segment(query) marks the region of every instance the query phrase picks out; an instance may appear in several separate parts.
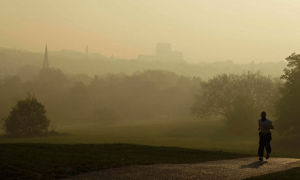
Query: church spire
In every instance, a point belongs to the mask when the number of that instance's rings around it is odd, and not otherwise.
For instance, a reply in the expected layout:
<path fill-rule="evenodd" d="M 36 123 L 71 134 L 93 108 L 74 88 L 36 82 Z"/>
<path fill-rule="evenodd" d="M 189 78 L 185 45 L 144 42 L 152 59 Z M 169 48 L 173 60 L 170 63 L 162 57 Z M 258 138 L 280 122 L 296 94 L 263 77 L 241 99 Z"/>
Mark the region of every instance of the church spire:
<path fill-rule="evenodd" d="M 48 54 L 47 45 L 46 43 L 45 49 L 44 60 L 43 65 L 43 69 L 48 69 L 49 67 L 48 58 Z"/>

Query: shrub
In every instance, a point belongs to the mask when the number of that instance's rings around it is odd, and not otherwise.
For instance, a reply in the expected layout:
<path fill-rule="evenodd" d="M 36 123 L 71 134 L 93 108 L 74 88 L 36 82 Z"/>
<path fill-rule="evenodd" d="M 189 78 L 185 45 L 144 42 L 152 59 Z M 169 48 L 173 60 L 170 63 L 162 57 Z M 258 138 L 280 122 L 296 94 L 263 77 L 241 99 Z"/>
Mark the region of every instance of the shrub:
<path fill-rule="evenodd" d="M 4 121 L 4 128 L 7 134 L 7 135 L 14 136 L 22 136 L 20 137 L 29 136 L 37 136 L 45 134 L 48 130 L 49 125 L 49 121 L 46 116 L 46 112 L 44 107 L 36 98 L 32 97 L 27 97 L 26 99 L 18 101 L 17 103 L 12 109 L 9 115 Z"/>

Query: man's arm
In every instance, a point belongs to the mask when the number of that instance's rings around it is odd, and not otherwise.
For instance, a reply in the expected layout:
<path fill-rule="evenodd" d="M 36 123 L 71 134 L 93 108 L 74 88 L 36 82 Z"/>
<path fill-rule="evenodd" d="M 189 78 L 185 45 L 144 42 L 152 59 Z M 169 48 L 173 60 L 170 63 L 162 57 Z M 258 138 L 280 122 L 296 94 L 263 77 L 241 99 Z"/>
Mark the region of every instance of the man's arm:
<path fill-rule="evenodd" d="M 270 123 L 270 129 L 274 129 L 274 127 L 271 121 Z"/>
<path fill-rule="evenodd" d="M 258 120 L 258 129 L 260 132 L 261 129 L 260 120 Z"/>

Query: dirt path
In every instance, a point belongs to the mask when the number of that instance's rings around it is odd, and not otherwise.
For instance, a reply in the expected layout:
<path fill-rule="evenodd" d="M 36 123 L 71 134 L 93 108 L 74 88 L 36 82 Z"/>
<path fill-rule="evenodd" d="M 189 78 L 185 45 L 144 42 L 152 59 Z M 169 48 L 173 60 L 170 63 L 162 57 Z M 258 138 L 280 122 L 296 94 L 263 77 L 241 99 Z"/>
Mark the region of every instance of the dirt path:
<path fill-rule="evenodd" d="M 268 161 L 260 162 L 255 158 L 245 158 L 230 160 L 211 161 L 202 163 L 194 164 L 163 164 L 140 166 L 134 166 L 104 170 L 97 172 L 93 172 L 84 174 L 70 178 L 68 179 L 80 180 L 97 179 L 101 180 L 120 179 L 140 179 L 144 180 L 161 179 L 165 180 L 172 179 L 172 180 L 177 179 L 203 179 L 207 180 L 226 179 L 243 179 L 248 177 L 261 175 L 284 170 L 294 167 L 300 167 L 300 159 L 284 158 L 272 158 Z"/>

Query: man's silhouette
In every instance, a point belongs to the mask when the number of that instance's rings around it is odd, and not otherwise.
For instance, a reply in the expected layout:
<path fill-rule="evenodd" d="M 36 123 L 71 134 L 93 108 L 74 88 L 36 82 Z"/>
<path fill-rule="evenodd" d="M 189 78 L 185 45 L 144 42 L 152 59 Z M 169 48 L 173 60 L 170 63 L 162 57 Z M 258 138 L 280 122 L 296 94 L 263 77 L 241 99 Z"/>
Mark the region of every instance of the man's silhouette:
<path fill-rule="evenodd" d="M 258 123 L 259 125 L 259 129 L 258 127 L 259 133 L 259 145 L 258 152 L 259 160 L 262 161 L 263 159 L 264 152 L 264 148 L 266 148 L 267 156 L 266 154 L 266 158 L 267 160 L 270 156 L 271 150 L 270 142 L 272 138 L 271 132 L 270 129 L 274 129 L 273 124 L 272 126 L 272 121 L 269 120 L 265 117 L 267 116 L 266 112 L 262 112 L 261 114 L 261 118 Z"/>

